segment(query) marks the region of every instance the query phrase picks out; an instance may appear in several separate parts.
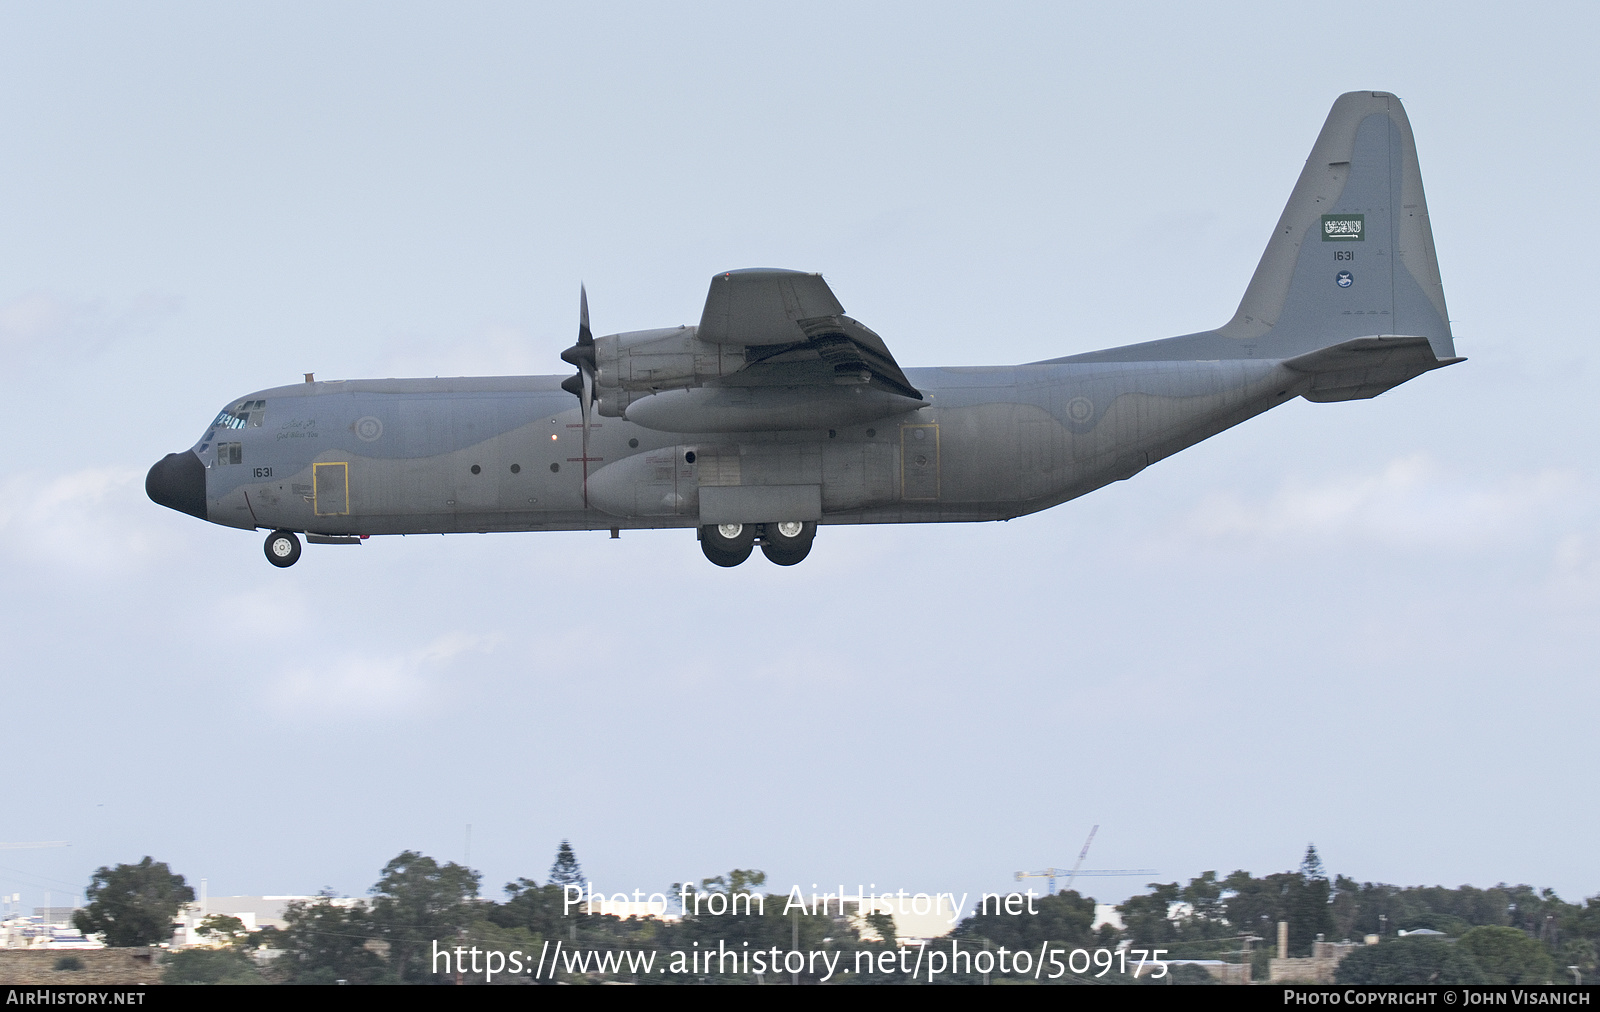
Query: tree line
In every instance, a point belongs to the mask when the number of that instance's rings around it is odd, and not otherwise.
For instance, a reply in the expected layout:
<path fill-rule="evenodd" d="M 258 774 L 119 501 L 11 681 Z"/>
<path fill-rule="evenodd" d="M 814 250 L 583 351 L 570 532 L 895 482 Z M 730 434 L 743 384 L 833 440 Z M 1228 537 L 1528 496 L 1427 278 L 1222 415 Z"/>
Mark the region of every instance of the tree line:
<path fill-rule="evenodd" d="M 1252 960 L 1255 980 L 1265 980 L 1280 921 L 1288 922 L 1288 956 L 1310 955 L 1314 943 L 1379 936 L 1379 944 L 1355 950 L 1339 964 L 1339 980 L 1350 983 L 1509 983 L 1593 979 L 1600 936 L 1600 895 L 1576 905 L 1529 886 L 1402 887 L 1327 875 L 1313 846 L 1296 871 L 1262 875 L 1208 871 L 1185 883 L 1154 883 L 1116 908 L 1124 926 L 1095 925 L 1095 900 L 1072 890 L 1037 898 L 1034 916 L 975 911 L 950 932 L 961 947 L 1038 951 L 1042 943 L 1070 948 L 1163 948 L 1170 959 Z M 538 953 L 547 941 L 586 951 L 686 951 L 696 948 L 839 950 L 848 964 L 856 952 L 881 952 L 898 946 L 891 917 L 877 913 L 858 923 L 833 912 L 784 914 L 785 895 L 770 894 L 762 913 L 710 914 L 728 904 L 706 904 L 674 921 L 567 910 L 564 887 L 584 883 L 575 851 L 564 840 L 544 883 L 522 877 L 503 886 L 503 900 L 483 897 L 479 872 L 407 850 L 388 863 L 364 900 L 323 896 L 289 903 L 281 927 L 248 932 L 237 918 L 215 914 L 201 925 L 212 946 L 168 953 L 164 980 L 176 983 L 535 983 L 531 977 L 502 973 L 489 982 L 483 968 L 437 972 L 433 946 Z M 98 869 L 86 893 L 89 905 L 75 916 L 77 927 L 118 947 L 166 942 L 176 913 L 195 896 L 182 877 L 148 856 L 141 863 Z M 767 882 L 761 871 L 738 869 L 670 892 L 758 893 Z M 748 976 L 710 971 L 653 977 L 650 982 L 751 982 Z M 536 983 L 583 983 L 628 976 L 558 969 Z M 1181 965 L 1171 975 L 1178 982 L 1210 982 L 1204 970 Z M 951 973 L 950 983 L 1005 980 L 1006 974 Z M 852 983 L 910 983 L 903 975 L 852 979 Z M 1096 983 L 1130 983 L 1110 973 Z"/>
<path fill-rule="evenodd" d="M 1489 888 L 1403 887 L 1328 875 L 1313 845 L 1309 846 L 1298 870 L 1256 877 L 1240 870 L 1222 878 L 1209 871 L 1181 886 L 1178 882 L 1149 884 L 1149 891 L 1120 905 L 1127 936 L 1142 944 L 1168 946 L 1175 958 L 1242 958 L 1251 951 L 1257 980 L 1264 979 L 1268 960 L 1275 953 L 1278 921 L 1288 923 L 1288 956 L 1311 956 L 1315 940 L 1359 942 L 1376 935 L 1380 944 L 1353 952 L 1339 964 L 1339 983 L 1526 983 L 1593 979 L 1600 936 L 1600 894 L 1579 904 L 1563 901 L 1551 890 L 1502 883 Z"/>

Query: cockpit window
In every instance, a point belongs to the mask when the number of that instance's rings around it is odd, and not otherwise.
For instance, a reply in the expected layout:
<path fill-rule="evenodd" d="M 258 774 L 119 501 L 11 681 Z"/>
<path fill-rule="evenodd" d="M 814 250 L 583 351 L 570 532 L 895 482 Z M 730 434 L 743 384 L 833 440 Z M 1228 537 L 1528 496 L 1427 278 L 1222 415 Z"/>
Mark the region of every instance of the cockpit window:
<path fill-rule="evenodd" d="M 213 424 L 214 428 L 239 429 L 247 427 L 260 427 L 264 419 L 265 399 L 254 399 L 242 401 L 222 411 Z"/>

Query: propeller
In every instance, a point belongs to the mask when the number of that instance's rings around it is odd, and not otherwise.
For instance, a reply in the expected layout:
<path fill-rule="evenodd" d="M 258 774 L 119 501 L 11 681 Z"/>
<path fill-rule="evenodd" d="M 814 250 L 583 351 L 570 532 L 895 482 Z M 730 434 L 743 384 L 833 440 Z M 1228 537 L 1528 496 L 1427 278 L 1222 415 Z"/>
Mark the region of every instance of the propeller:
<path fill-rule="evenodd" d="M 580 398 L 582 426 L 581 444 L 582 448 L 583 488 L 584 506 L 588 509 L 587 480 L 591 410 L 593 405 L 595 380 L 597 370 L 595 344 L 590 327 L 585 285 L 580 284 L 580 315 L 579 334 L 576 344 L 561 353 L 561 359 L 577 368 L 577 374 L 563 381 L 560 387 Z"/>

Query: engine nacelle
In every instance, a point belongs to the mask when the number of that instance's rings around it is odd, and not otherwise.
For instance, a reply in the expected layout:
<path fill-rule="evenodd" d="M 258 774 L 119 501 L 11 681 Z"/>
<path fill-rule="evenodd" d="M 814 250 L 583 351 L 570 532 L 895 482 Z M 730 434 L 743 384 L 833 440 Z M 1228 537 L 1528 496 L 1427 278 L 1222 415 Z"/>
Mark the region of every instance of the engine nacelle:
<path fill-rule="evenodd" d="M 632 332 L 597 338 L 595 344 L 597 373 L 596 386 L 600 414 L 609 417 L 622 417 L 631 402 L 661 391 L 688 388 L 734 373 L 745 365 L 744 349 L 738 346 L 714 344 L 698 340 L 695 327 L 685 327 Z"/>

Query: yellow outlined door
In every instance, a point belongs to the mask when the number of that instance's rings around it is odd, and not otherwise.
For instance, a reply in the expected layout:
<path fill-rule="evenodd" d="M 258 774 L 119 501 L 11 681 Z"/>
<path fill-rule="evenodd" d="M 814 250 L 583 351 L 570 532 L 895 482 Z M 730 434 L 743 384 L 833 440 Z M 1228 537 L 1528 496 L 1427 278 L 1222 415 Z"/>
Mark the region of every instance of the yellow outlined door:
<path fill-rule="evenodd" d="M 902 499 L 908 501 L 934 501 L 940 497 L 940 467 L 939 428 L 937 422 L 932 424 L 901 425 L 901 483 Z"/>
<path fill-rule="evenodd" d="M 313 464 L 314 488 L 313 506 L 315 514 L 320 516 L 349 515 L 348 462 L 331 462 Z"/>

